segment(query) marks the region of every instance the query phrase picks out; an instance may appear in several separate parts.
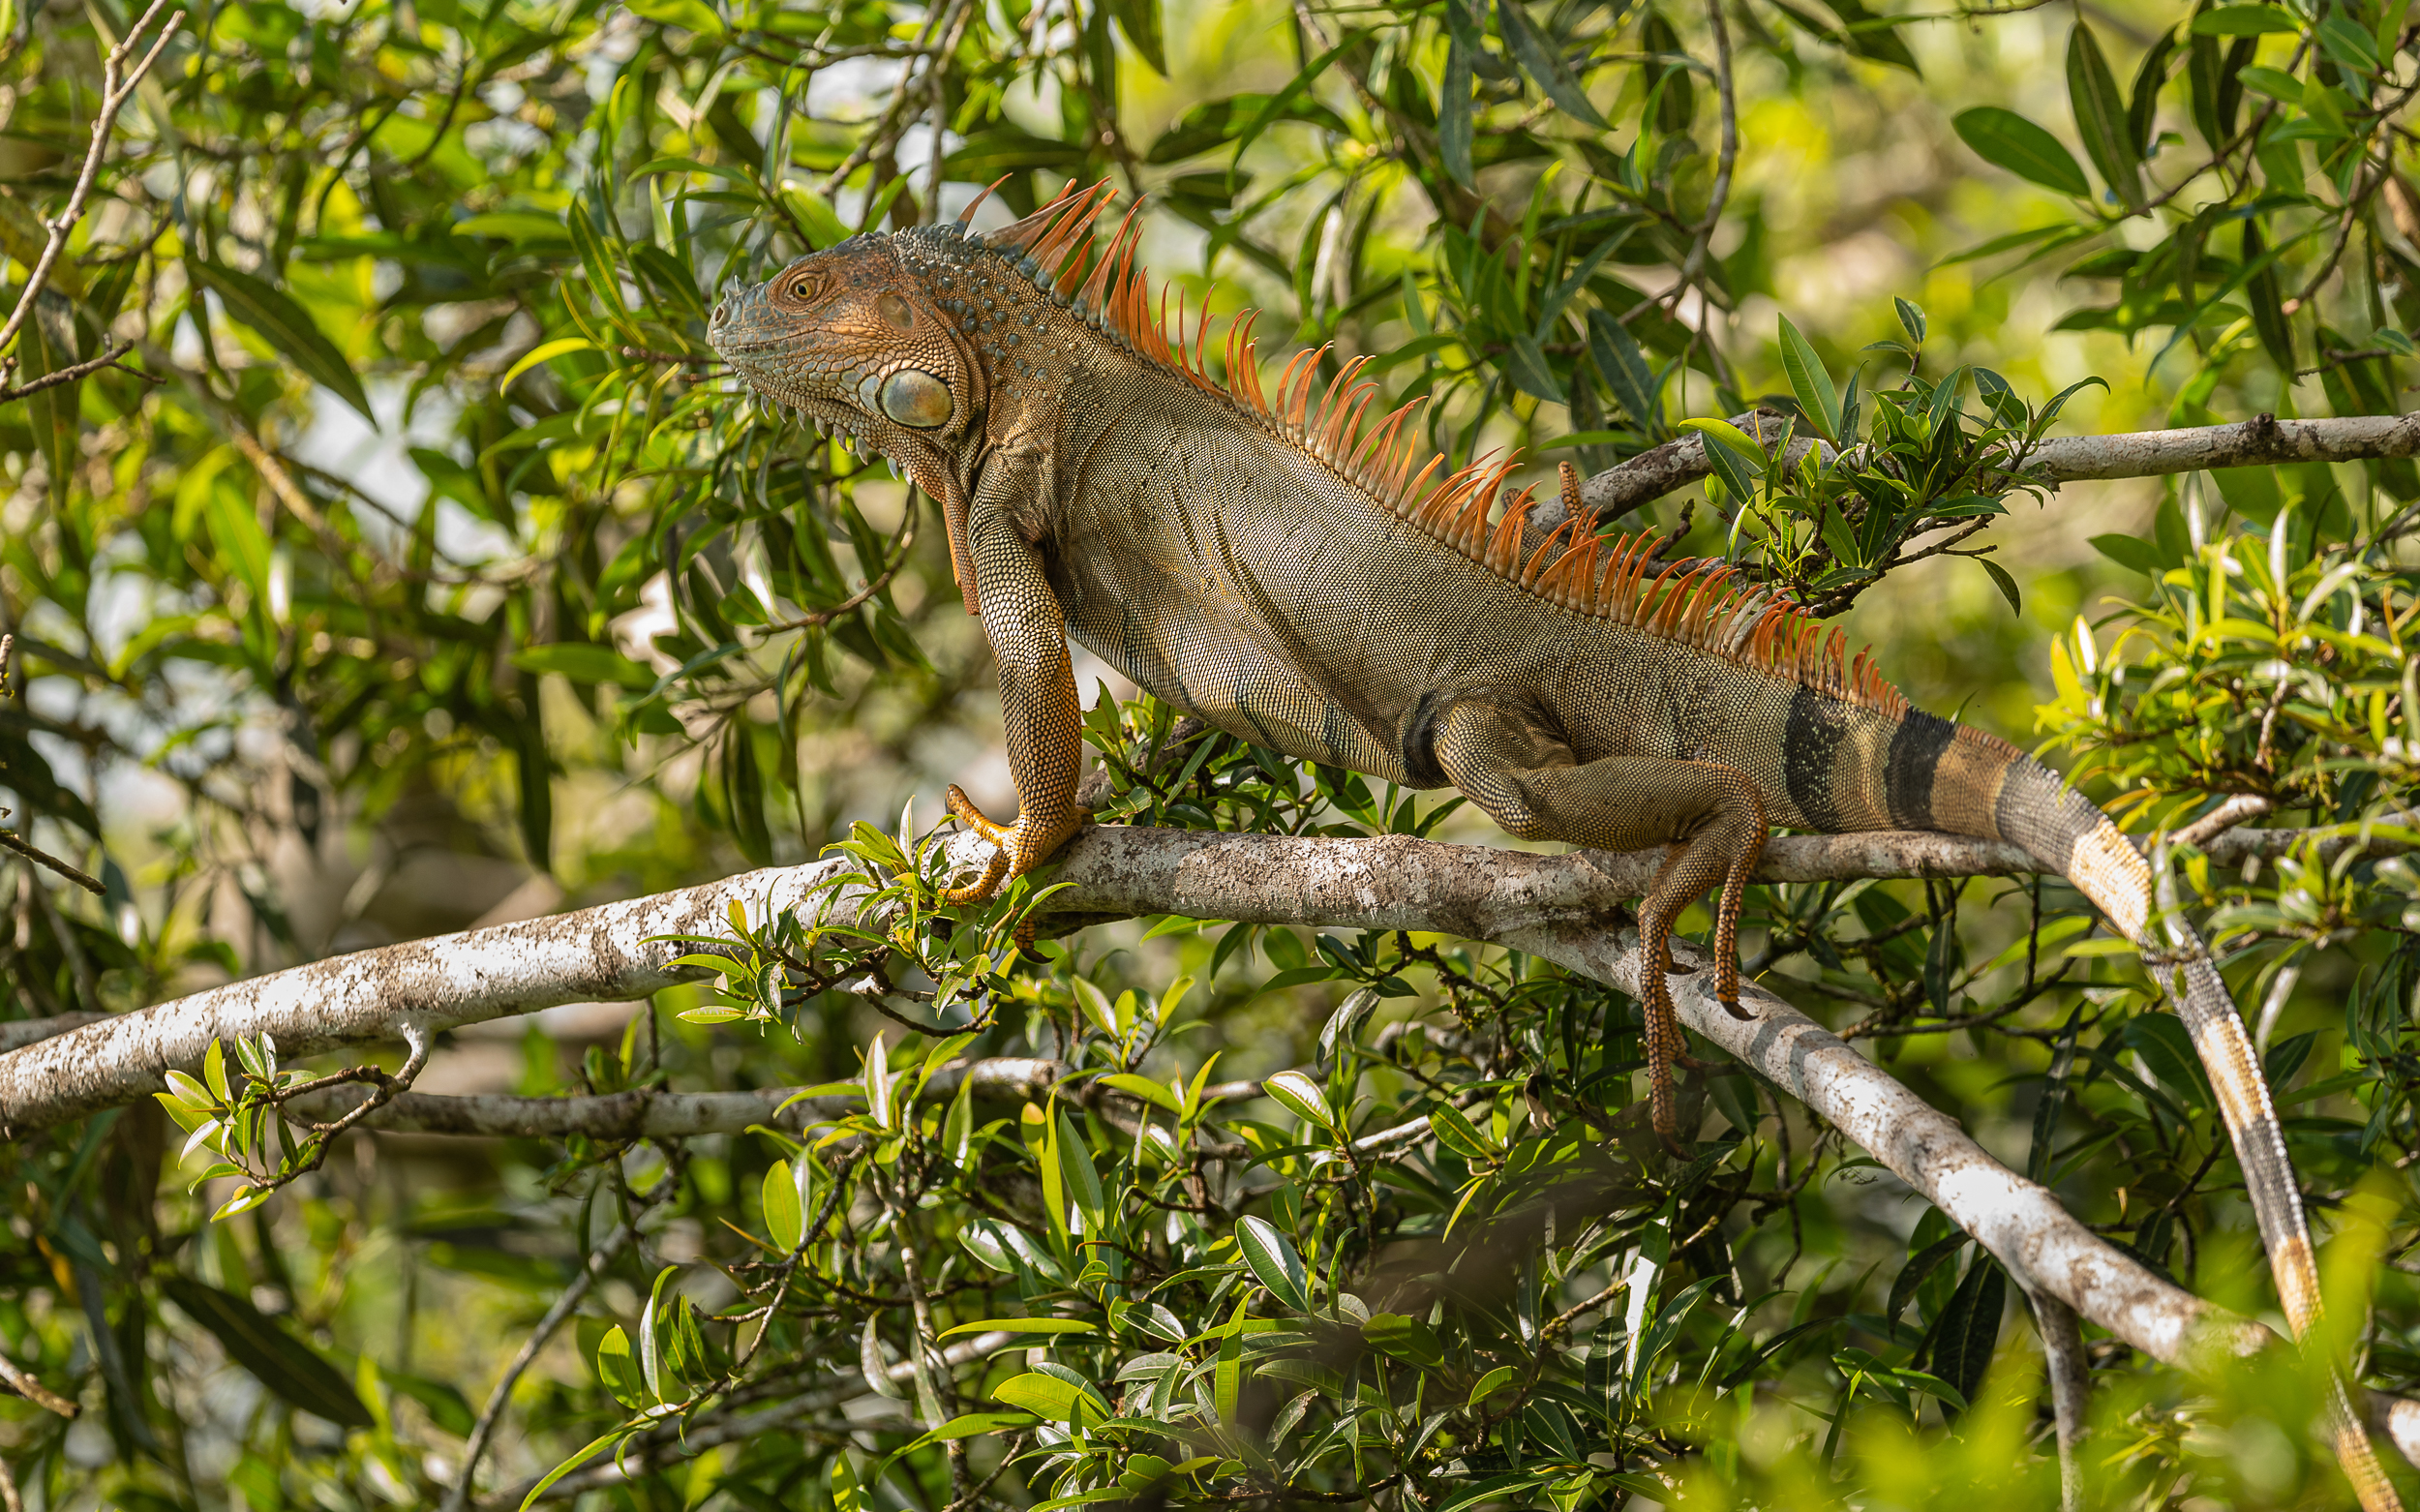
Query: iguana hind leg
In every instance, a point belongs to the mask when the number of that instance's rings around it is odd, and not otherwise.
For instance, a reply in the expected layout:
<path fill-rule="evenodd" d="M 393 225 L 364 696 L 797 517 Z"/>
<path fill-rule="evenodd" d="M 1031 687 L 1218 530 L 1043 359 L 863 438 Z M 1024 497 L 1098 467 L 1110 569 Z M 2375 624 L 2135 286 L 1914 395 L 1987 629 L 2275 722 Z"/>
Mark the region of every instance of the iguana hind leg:
<path fill-rule="evenodd" d="M 1736 1017 L 1751 1016 L 1739 1007 L 1737 932 L 1745 887 L 1761 854 L 1769 829 L 1761 798 L 1747 774 L 1727 765 L 1624 755 L 1580 764 L 1559 738 L 1517 711 L 1474 697 L 1457 701 L 1437 723 L 1434 753 L 1437 765 L 1473 802 L 1510 833 L 1618 851 L 1674 844 L 1640 909 L 1646 1035 L 1652 1123 L 1660 1139 L 1678 1157 L 1690 1153 L 1679 1144 L 1671 1080 L 1672 1065 L 1686 1057 L 1668 982 L 1671 928 L 1680 913 L 1709 887 L 1720 884 L 1715 948 L 1715 996 Z"/>
<path fill-rule="evenodd" d="M 975 513 L 968 524 L 969 545 L 981 591 L 983 623 L 997 664 L 1010 766 L 1020 802 L 1016 821 L 1005 827 L 990 820 L 954 784 L 947 791 L 951 813 L 998 848 L 976 883 L 944 892 L 944 899 L 955 904 L 986 902 L 1005 880 L 1034 870 L 1083 825 L 1085 816 L 1074 796 L 1082 759 L 1081 710 L 1072 674 L 1063 610 L 1047 585 L 1039 556 L 1004 512 L 987 508 Z M 1030 944 L 1030 928 L 1019 930 L 1018 945 Z"/>

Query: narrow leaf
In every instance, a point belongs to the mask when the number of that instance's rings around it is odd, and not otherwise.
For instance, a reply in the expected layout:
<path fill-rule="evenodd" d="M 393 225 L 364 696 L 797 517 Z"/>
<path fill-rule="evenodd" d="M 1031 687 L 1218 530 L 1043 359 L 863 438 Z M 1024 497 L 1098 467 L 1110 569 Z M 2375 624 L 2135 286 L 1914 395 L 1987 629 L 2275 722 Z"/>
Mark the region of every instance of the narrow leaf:
<path fill-rule="evenodd" d="M 196 280 L 218 296 L 227 315 L 255 331 L 307 378 L 336 394 L 375 427 L 378 423 L 362 384 L 340 350 L 294 299 L 253 275 L 195 257 L 186 264 Z"/>
<path fill-rule="evenodd" d="M 994 1332 L 1029 1335 L 1056 1335 L 1088 1334 L 1099 1332 L 1096 1324 L 1078 1319 L 1051 1317 L 1012 1317 L 977 1320 L 955 1325 L 935 1336 L 943 1340 L 969 1334 Z"/>
<path fill-rule="evenodd" d="M 1552 42 L 1541 32 L 1518 0 L 1497 0 L 1497 10 L 1501 33 L 1523 72 L 1563 111 L 1592 127 L 1604 128 L 1607 124 L 1589 102 L 1582 85 Z"/>
<path fill-rule="evenodd" d="M 2141 211 L 2144 203 L 2139 169 L 2139 155 L 2125 102 L 2095 35 L 2084 21 L 2078 18 L 2071 30 L 2066 64 L 2072 109 L 2083 143 L 2105 182 L 2129 210 Z"/>
<path fill-rule="evenodd" d="M 802 1241 L 804 1218 L 801 1193 L 788 1161 L 775 1161 L 766 1172 L 761 1186 L 762 1205 L 769 1236 L 775 1247 L 785 1254 L 796 1252 Z"/>
<path fill-rule="evenodd" d="M 1827 440 L 1840 445 L 1841 406 L 1834 386 L 1821 359 L 1798 328 L 1784 315 L 1779 321 L 1784 369 L 1800 407 Z"/>
<path fill-rule="evenodd" d="M 220 1342 L 227 1353 L 278 1398 L 344 1428 L 369 1429 L 375 1420 L 346 1376 L 332 1363 L 242 1297 L 172 1273 L 161 1281 L 162 1292 Z"/>
<path fill-rule="evenodd" d="M 2090 184 L 2071 153 L 2047 131 L 2011 110 L 1995 106 L 1977 106 L 1959 113 L 1951 122 L 1961 140 L 1986 161 L 2032 182 L 2079 197 L 2090 198 Z"/>

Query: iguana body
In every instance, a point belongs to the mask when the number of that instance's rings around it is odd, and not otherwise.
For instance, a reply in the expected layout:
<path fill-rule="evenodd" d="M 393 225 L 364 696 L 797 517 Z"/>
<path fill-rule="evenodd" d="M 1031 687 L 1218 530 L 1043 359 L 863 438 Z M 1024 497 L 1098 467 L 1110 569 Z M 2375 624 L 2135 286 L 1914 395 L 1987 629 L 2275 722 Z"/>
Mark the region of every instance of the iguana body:
<path fill-rule="evenodd" d="M 1932 830 L 2010 840 L 2078 887 L 2129 939 L 2151 948 L 2152 873 L 2098 808 L 2002 740 L 1917 711 L 1825 627 L 1731 582 L 1727 569 L 1654 565 L 1649 541 L 1603 543 L 1566 529 L 1529 553 L 1521 549 L 1527 497 L 1500 499 L 1505 467 L 1415 470 L 1407 410 L 1364 424 L 1375 387 L 1346 373 L 1319 390 L 1314 353 L 1300 353 L 1264 392 L 1244 324 L 1225 338 L 1227 386 L 1210 378 L 1198 322 L 1192 353 L 1152 309 L 1124 227 L 1087 272 L 1091 224 L 1107 198 L 1096 189 L 983 237 L 944 227 L 853 239 L 717 305 L 712 342 L 756 391 L 868 440 L 943 504 L 962 590 L 996 651 L 1019 817 L 994 825 L 953 788 L 952 809 L 999 847 L 985 877 L 954 895 L 965 902 L 1038 865 L 1079 826 L 1080 711 L 1066 650 L 1070 635 L 1165 702 L 1266 747 L 1416 787 L 1455 786 L 1511 833 L 1620 851 L 1674 844 L 1642 916 L 1653 1125 L 1675 1141 L 1669 1073 L 1682 1043 L 1660 964 L 1678 913 L 1718 883 L 1717 996 L 1738 1013 L 1735 933 L 1741 893 L 1771 825 L 1825 831 Z M 2178 997 L 2223 1104 L 2296 1334 L 2317 1315 L 2317 1294 L 2300 1202 L 2268 1093 L 2225 989 L 2191 934 L 2177 934 Z"/>

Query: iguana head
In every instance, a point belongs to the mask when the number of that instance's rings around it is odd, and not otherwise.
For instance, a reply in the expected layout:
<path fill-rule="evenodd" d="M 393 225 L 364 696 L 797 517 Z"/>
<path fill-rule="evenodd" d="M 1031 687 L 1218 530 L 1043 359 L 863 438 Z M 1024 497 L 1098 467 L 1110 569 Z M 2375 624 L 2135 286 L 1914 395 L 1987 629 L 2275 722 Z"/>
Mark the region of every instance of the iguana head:
<path fill-rule="evenodd" d="M 1165 319 L 1165 290 L 1155 318 L 1146 275 L 1133 264 L 1134 211 L 1097 257 L 1088 232 L 1113 194 L 1106 181 L 1086 190 L 1070 189 L 1032 214 L 986 234 L 969 231 L 974 206 L 956 224 L 862 235 L 793 262 L 764 284 L 729 290 L 713 309 L 708 340 L 751 390 L 826 426 L 836 426 L 894 461 L 944 507 L 957 576 L 970 613 L 979 605 L 966 536 L 968 494 L 995 384 L 1054 394 L 1064 377 L 1044 355 L 1074 341 L 1097 341 L 1138 356 L 1178 380 L 1214 389 L 1198 348 L 1206 330 L 1196 321 L 1195 352 L 1185 352 L 1181 298 L 1174 342 Z M 1251 366 L 1253 348 L 1230 330 L 1229 370 Z"/>
<path fill-rule="evenodd" d="M 932 305 L 920 281 L 903 266 L 888 236 L 865 235 L 797 260 L 765 283 L 728 292 L 714 307 L 708 340 L 748 386 L 766 398 L 862 438 L 877 450 L 912 466 L 925 453 L 939 456 L 968 430 L 983 404 L 983 374 L 958 332 Z"/>
<path fill-rule="evenodd" d="M 826 426 L 837 428 L 896 462 L 923 490 L 941 502 L 951 529 L 953 559 L 971 612 L 977 600 L 964 546 L 965 490 L 955 453 L 968 437 L 979 437 L 987 379 L 960 332 L 934 306 L 921 280 L 905 266 L 890 235 L 862 235 L 795 261 L 765 283 L 727 291 L 712 310 L 708 341 L 753 391 Z"/>

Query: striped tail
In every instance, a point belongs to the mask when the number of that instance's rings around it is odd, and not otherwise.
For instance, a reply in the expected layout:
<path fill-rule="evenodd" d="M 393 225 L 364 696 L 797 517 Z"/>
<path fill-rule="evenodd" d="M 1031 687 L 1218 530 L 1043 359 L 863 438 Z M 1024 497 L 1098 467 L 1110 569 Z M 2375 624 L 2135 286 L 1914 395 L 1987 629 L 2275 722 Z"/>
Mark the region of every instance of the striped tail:
<path fill-rule="evenodd" d="M 2313 1249 L 2295 1177 L 2263 1072 L 2229 994 L 2199 935 L 2177 915 L 2156 921 L 2165 944 L 2154 935 L 2155 889 L 2152 867 L 2104 813 L 2049 771 L 2012 748 L 1989 806 L 1994 836 L 2014 843 L 2081 891 L 2124 936 L 2141 950 L 2146 966 L 2168 988 L 2210 1079 L 2246 1181 L 2284 1315 L 2297 1341 L 2305 1340 L 2320 1318 L 2321 1305 Z M 2364 1507 L 2373 1512 L 2401 1507 L 2341 1382 L 2331 1372 L 2331 1427 L 2341 1462 Z"/>

